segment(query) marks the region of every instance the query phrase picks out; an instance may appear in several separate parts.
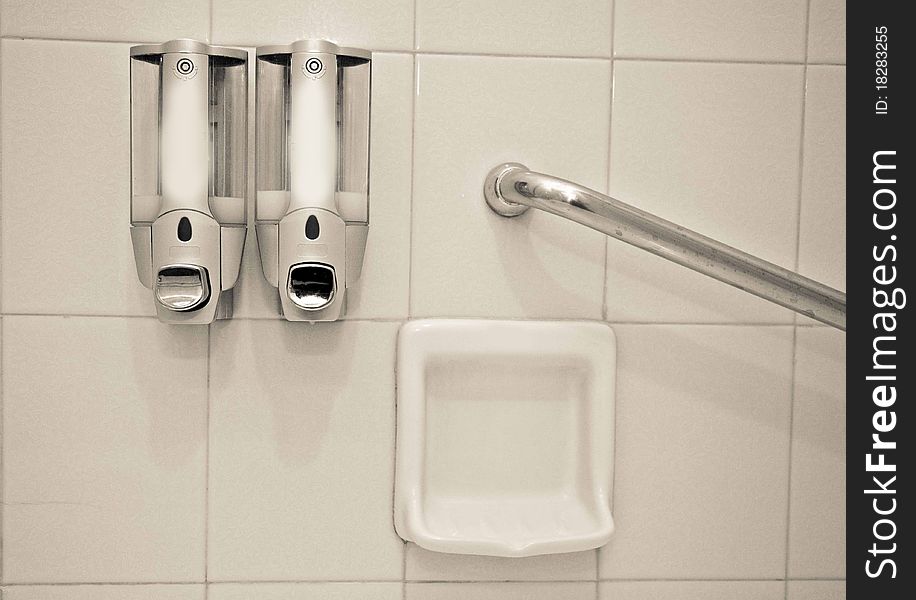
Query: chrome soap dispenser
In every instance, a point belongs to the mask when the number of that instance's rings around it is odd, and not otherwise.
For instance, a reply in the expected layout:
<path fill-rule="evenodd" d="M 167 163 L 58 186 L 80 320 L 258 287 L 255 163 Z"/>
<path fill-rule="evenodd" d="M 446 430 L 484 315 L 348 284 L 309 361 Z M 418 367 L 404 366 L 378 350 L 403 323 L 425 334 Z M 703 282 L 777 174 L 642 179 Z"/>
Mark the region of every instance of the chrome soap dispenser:
<path fill-rule="evenodd" d="M 246 229 L 247 51 L 217 47 L 191 40 L 174 40 L 158 45 L 133 46 L 131 51 L 131 235 L 138 275 L 143 285 L 152 290 L 159 320 L 169 323 L 206 324 L 232 315 L 232 288 L 238 279 Z"/>
<path fill-rule="evenodd" d="M 321 40 L 301 40 L 288 45 L 262 47 L 257 50 L 257 180 L 256 223 L 262 269 L 268 282 L 279 290 L 283 315 L 290 321 L 335 321 L 345 313 L 346 291 L 359 277 L 365 250 L 369 220 L 369 134 L 371 53 Z"/>

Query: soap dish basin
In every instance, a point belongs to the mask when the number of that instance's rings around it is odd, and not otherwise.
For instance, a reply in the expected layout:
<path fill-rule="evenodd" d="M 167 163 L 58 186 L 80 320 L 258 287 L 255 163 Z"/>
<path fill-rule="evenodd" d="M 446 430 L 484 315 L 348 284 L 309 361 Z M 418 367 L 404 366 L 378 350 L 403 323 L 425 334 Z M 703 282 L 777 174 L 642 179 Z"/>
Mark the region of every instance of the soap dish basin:
<path fill-rule="evenodd" d="M 593 549 L 606 544 L 613 530 L 610 502 L 613 473 L 614 399 L 616 366 L 616 344 L 613 330 L 603 323 L 464 320 L 441 319 L 409 321 L 399 329 L 397 359 L 397 456 L 395 492 L 395 528 L 401 537 L 429 550 L 451 553 L 517 557 Z"/>

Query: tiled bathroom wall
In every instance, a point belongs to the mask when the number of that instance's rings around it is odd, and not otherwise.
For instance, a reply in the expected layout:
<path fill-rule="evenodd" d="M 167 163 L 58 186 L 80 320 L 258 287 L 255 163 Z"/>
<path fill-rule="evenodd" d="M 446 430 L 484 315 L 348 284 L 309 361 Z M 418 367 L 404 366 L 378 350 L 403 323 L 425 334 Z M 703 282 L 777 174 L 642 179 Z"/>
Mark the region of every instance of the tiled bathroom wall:
<path fill-rule="evenodd" d="M 335 0 L 131 0 L 2 0 L 0 60 L 2 359 L 2 600 L 307 600 L 320 599 L 823 600 L 845 598 L 845 335 L 543 212 L 508 221 L 490 213 L 481 196 L 483 177 L 498 162 L 515 161 L 589 186 L 845 290 L 845 3 L 838 0 Z M 375 50 L 372 107 L 372 224 L 363 275 L 344 323 L 310 325 L 280 320 L 275 292 L 262 279 L 252 231 L 232 319 L 206 328 L 163 326 L 153 316 L 152 298 L 135 276 L 129 237 L 129 44 L 188 37 L 247 47 L 316 35 Z M 597 551 L 519 559 L 442 555 L 401 542 L 391 525 L 395 432 L 394 350 L 397 327 L 409 317 L 607 320 L 618 332 L 619 360 L 613 511 L 618 528 L 609 545 Z"/>

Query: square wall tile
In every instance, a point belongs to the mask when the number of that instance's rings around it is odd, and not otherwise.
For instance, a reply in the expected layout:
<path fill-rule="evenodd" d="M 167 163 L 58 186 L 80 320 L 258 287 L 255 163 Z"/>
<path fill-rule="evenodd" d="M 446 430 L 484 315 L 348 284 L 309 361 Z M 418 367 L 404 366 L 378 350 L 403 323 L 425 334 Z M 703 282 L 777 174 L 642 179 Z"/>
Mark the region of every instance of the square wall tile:
<path fill-rule="evenodd" d="M 492 600 L 496 599 L 505 600 L 594 600 L 596 583 L 550 582 L 552 583 L 407 583 L 405 600 Z"/>
<path fill-rule="evenodd" d="M 397 324 L 369 322 L 312 325 L 279 321 L 234 321 L 213 326 L 211 373 L 209 520 L 209 577 L 211 581 L 367 580 L 401 580 L 404 545 L 394 532 L 392 517 L 395 425 L 394 358 Z"/>
<path fill-rule="evenodd" d="M 846 600 L 846 581 L 787 581 L 787 600 Z"/>
<path fill-rule="evenodd" d="M 448 0 L 417 0 L 417 49 L 423 52 L 480 53 L 526 55 L 545 55 L 609 57 L 611 53 L 611 22 L 612 2 L 605 0 L 578 0 L 559 2 L 552 0 L 515 0 L 496 2 L 481 0 L 455 2 Z"/>
<path fill-rule="evenodd" d="M 615 481 L 613 507 L 617 528 L 608 545 L 599 550 L 599 570 L 601 579 L 775 579 L 784 577 L 791 395 L 792 335 L 791 327 L 634 325 L 614 327 L 618 338 L 618 371 Z"/>
<path fill-rule="evenodd" d="M 846 67 L 810 66 L 807 71 L 807 93 L 805 115 L 804 155 L 798 265 L 800 273 L 842 290 L 846 290 Z"/>
<path fill-rule="evenodd" d="M 770 0 L 766 2 L 754 0 L 655 0 L 648 2 L 642 0 L 614 0 L 614 53 L 619 57 L 708 60 L 773 61 L 792 61 L 803 62 L 805 53 L 805 21 L 807 0 Z"/>
<path fill-rule="evenodd" d="M 484 556 L 449 554 L 429 551 L 409 542 L 406 547 L 406 579 L 424 581 L 505 581 L 594 580 L 596 571 L 596 551 L 544 555 L 524 558 L 508 558 Z"/>
<path fill-rule="evenodd" d="M 4 600 L 205 600 L 205 585 L 169 584 L 151 584 L 149 585 L 69 585 L 65 586 L 43 585 L 6 587 L 3 594 Z"/>
<path fill-rule="evenodd" d="M 153 293 L 142 286 L 137 278 L 129 232 L 130 133 L 129 128 L 129 47 L 125 44 L 3 40 L 2 67 L 2 274 L 3 310 L 9 313 L 90 314 L 97 315 L 154 315 Z M 92 74 L 91 85 L 87 85 L 86 69 L 73 67 L 84 64 Z"/>
<path fill-rule="evenodd" d="M 577 181 L 599 190 L 605 189 L 610 97 L 610 62 L 598 60 L 431 56 L 418 56 L 415 134 L 411 293 L 411 316 L 453 316 L 557 318 L 601 318 L 605 236 L 564 219 L 535 210 L 513 219 L 498 216 L 485 204 L 483 182 L 490 169 L 506 161 L 525 162 L 530 168 Z M 535 82 L 551 82 L 533 92 Z"/>
<path fill-rule="evenodd" d="M 739 598 L 743 600 L 784 600 L 785 590 L 784 583 L 780 581 L 637 581 L 632 582 L 599 582 L 599 600 L 733 600 Z"/>
<path fill-rule="evenodd" d="M 208 592 L 208 600 L 299 600 L 403 600 L 403 583 L 281 583 L 251 584 L 247 583 L 233 584 L 210 584 Z"/>
<path fill-rule="evenodd" d="M 795 262 L 803 83 L 803 67 L 632 61 L 615 61 L 609 189 L 615 198 L 792 270 Z M 794 313 L 612 238 L 607 242 L 607 320 L 623 322 L 704 322 L 791 323 Z"/>
<path fill-rule="evenodd" d="M 845 333 L 829 328 L 798 328 L 797 338 L 793 430 L 792 439 L 791 493 L 788 576 L 798 578 L 843 578 L 846 574 L 846 397 L 845 393 L 846 371 Z"/>
<path fill-rule="evenodd" d="M 374 53 L 373 57 L 372 78 L 370 159 L 370 225 L 365 257 L 360 278 L 354 287 L 348 289 L 346 318 L 406 318 L 408 313 L 410 260 L 411 164 L 413 125 L 413 81 L 414 59 L 411 55 Z"/>
<path fill-rule="evenodd" d="M 204 579 L 207 391 L 207 328 L 164 326 L 150 318 L 6 317 L 3 324 L 3 456 L 4 484 L 3 539 L 4 582 L 178 582 Z"/>
<path fill-rule="evenodd" d="M 209 39 L 209 0 L 133 0 L 129 2 L 113 2 L 102 0 L 85 0 L 78 2 L 61 2 L 57 0 L 2 0 L 2 36 L 93 40 L 147 42 L 158 42 L 179 38 Z M 76 64 L 90 64 L 69 58 L 60 62 L 62 68 Z M 85 74 L 86 70 L 69 68 L 75 76 Z"/>
<path fill-rule="evenodd" d="M 212 37 L 215 43 L 253 46 L 271 44 L 286 44 L 295 40 L 307 38 L 323 38 L 332 40 L 346 46 L 355 46 L 373 50 L 412 50 L 414 29 L 414 5 L 412 0 L 376 0 L 369 3 L 358 0 L 341 0 L 331 3 L 314 0 L 212 0 Z"/>
<path fill-rule="evenodd" d="M 372 71 L 370 166 L 370 220 L 369 235 L 361 275 L 355 286 L 348 288 L 345 319 L 374 318 L 402 319 L 407 317 L 410 256 L 411 155 L 413 118 L 413 56 L 405 54 L 373 53 Z M 236 289 L 234 317 L 281 319 L 279 291 L 267 283 L 263 275 L 252 217 L 239 284 Z M 255 179 L 255 101 L 250 104 L 249 183 L 250 197 L 254 199 Z M 252 61 L 250 98 L 254 98 L 254 70 Z M 255 202 L 250 202 L 252 215 Z"/>
<path fill-rule="evenodd" d="M 808 63 L 846 63 L 846 2 L 842 0 L 810 0 L 808 44 Z"/>

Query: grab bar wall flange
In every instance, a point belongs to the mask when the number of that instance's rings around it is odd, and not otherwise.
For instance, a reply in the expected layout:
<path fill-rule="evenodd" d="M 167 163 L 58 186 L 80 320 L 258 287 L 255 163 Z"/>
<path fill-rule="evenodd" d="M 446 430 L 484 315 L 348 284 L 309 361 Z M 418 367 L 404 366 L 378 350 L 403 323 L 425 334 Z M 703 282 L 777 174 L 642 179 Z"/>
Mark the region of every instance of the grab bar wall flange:
<path fill-rule="evenodd" d="M 504 163 L 493 168 L 484 181 L 484 195 L 487 203 L 494 212 L 506 217 L 515 217 L 534 207 L 579 223 L 774 303 L 845 331 L 846 325 L 846 294 L 798 274 L 600 193 L 571 182 L 548 175 L 530 171 L 520 163 Z"/>

